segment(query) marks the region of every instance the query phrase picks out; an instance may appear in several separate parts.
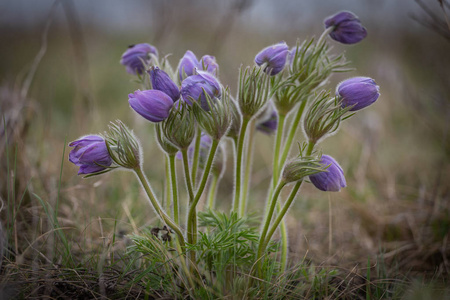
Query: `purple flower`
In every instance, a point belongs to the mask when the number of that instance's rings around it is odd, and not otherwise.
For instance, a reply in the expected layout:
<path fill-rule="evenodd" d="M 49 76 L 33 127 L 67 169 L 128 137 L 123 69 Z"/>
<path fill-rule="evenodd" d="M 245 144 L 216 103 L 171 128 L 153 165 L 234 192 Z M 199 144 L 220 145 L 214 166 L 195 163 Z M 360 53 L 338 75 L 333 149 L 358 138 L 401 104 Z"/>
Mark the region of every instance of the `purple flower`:
<path fill-rule="evenodd" d="M 161 91 L 165 93 L 169 96 L 171 97 L 174 102 L 179 99 L 180 95 L 179 87 L 174 83 L 167 73 L 157 67 L 152 67 L 149 71 L 150 76 L 153 89 Z"/>
<path fill-rule="evenodd" d="M 181 87 L 181 91 L 182 99 L 189 104 L 192 105 L 192 101 L 200 101 L 200 105 L 204 110 L 209 111 L 209 107 L 207 99 L 205 93 L 213 100 L 216 98 L 220 98 L 221 94 L 221 87 L 219 81 L 212 75 L 206 72 L 202 71 L 197 71 L 198 74 L 187 77 L 182 83 Z"/>
<path fill-rule="evenodd" d="M 104 170 L 112 164 L 112 160 L 107 149 L 105 141 L 101 136 L 95 135 L 88 135 L 70 143 L 68 147 L 75 147 L 71 151 L 69 155 L 69 160 L 77 166 L 80 167 L 77 175 L 84 174 L 91 174 L 99 172 Z"/>
<path fill-rule="evenodd" d="M 333 27 L 333 31 L 330 32 L 330 37 L 335 40 L 344 44 L 354 44 L 359 42 L 367 36 L 367 31 L 361 24 L 360 20 L 353 13 L 346 11 L 342 11 L 324 20 L 325 28 Z"/>
<path fill-rule="evenodd" d="M 264 133 L 268 134 L 272 134 L 277 130 L 278 120 L 278 114 L 272 102 L 271 101 L 267 107 L 266 112 L 264 112 L 258 120 L 256 127 L 256 129 Z"/>
<path fill-rule="evenodd" d="M 170 110 L 174 103 L 172 99 L 165 93 L 161 91 L 157 90 L 148 90 L 142 91 L 138 90 L 133 93 L 129 95 L 129 103 L 132 109 L 146 119 L 152 122 L 160 122 L 164 120 L 168 117 Z"/>
<path fill-rule="evenodd" d="M 150 60 L 150 53 L 158 57 L 158 52 L 156 48 L 146 43 L 132 45 L 123 53 L 120 63 L 126 66 L 127 72 L 134 75 L 143 73 L 145 69 L 144 63 L 148 64 Z"/>
<path fill-rule="evenodd" d="M 208 72 L 216 76 L 217 76 L 218 67 L 219 67 L 214 56 L 208 55 L 204 55 L 200 60 L 198 64 L 198 69 L 207 71 Z"/>
<path fill-rule="evenodd" d="M 343 170 L 337 162 L 337 161 L 330 156 L 326 155 L 322 155 L 320 163 L 324 166 L 329 166 L 326 171 L 314 174 L 309 176 L 310 181 L 314 184 L 315 187 L 323 191 L 333 191 L 335 192 L 340 191 L 341 188 L 346 187 L 346 182 Z"/>
<path fill-rule="evenodd" d="M 284 42 L 280 42 L 280 43 L 270 46 L 264 49 L 257 54 L 255 58 L 255 63 L 259 66 L 266 64 L 264 71 L 265 72 L 270 75 L 275 75 L 282 71 L 285 65 L 287 57 L 289 50 L 287 44 Z"/>
<path fill-rule="evenodd" d="M 354 105 L 349 111 L 356 111 L 366 107 L 370 105 L 376 101 L 380 95 L 379 91 L 379 87 L 374 80 L 368 77 L 355 77 L 346 80 L 342 82 L 337 86 L 336 95 L 342 102 L 342 106 L 345 107 Z"/>
<path fill-rule="evenodd" d="M 179 72 L 179 77 L 180 81 L 182 81 L 184 77 L 185 73 L 187 77 L 193 75 L 194 71 L 194 70 L 197 66 L 198 68 L 199 62 L 196 56 L 192 51 L 188 50 L 180 61 L 178 68 Z"/>

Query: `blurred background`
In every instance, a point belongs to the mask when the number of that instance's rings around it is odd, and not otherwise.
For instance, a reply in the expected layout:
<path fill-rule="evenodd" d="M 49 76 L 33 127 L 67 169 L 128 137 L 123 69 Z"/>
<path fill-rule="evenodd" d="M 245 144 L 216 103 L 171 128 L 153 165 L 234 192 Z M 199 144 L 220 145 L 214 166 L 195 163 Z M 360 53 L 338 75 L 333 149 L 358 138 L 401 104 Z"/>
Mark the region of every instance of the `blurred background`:
<path fill-rule="evenodd" d="M 35 239 L 37 228 L 45 233 L 45 226 L 38 220 L 42 213 L 33 192 L 52 204 L 58 203 L 59 217 L 74 239 L 80 238 L 78 251 L 82 252 L 102 243 L 114 231 L 116 218 L 121 232 L 129 233 L 157 221 L 133 177 L 121 171 L 85 180 L 77 176 L 77 168 L 68 162 L 68 143 L 85 134 L 105 132 L 108 122 L 120 119 L 134 129 L 145 149 L 144 166 L 157 194 L 164 195 L 164 173 L 163 155 L 156 146 L 152 125 L 137 116 L 128 106 L 128 94 L 140 87 L 118 62 L 129 44 L 149 43 L 158 48 L 160 55 L 170 55 L 169 60 L 174 68 L 186 50 L 191 50 L 200 57 L 206 54 L 215 55 L 220 67 L 220 81 L 235 93 L 239 65 L 252 65 L 255 54 L 267 46 L 284 40 L 292 47 L 297 41 L 322 34 L 324 18 L 341 10 L 349 10 L 358 15 L 368 32 L 367 38 L 357 45 L 346 46 L 330 40 L 335 54 L 344 52 L 355 71 L 333 75 L 325 88 L 334 91 L 337 83 L 349 77 L 366 76 L 375 78 L 382 95 L 376 103 L 343 123 L 339 132 L 319 145 L 323 152 L 336 158 L 344 169 L 348 187 L 339 193 L 323 193 L 306 184 L 287 217 L 291 257 L 298 261 L 305 257 L 319 264 L 339 266 L 350 270 L 355 266 L 366 266 L 368 257 L 381 257 L 399 273 L 414 272 L 431 276 L 448 276 L 450 268 L 450 205 L 449 201 L 450 145 L 448 136 L 450 116 L 450 32 L 438 1 L 388 0 L 309 0 L 238 0 L 230 1 L 208 0 L 90 1 L 86 0 L 36 1 L 0 1 L 0 113 L 2 117 L 0 137 L 1 196 L 4 202 L 13 197 L 19 215 L 15 229 L 19 234 L 17 252 L 26 259 L 28 254 L 20 251 L 20 244 Z M 249 211 L 261 215 L 270 178 L 273 137 L 258 133 L 256 143 Z M 231 205 L 233 172 L 232 151 L 228 150 L 228 170 L 221 182 L 216 203 L 221 210 L 228 211 Z M 1 216 L 4 227 L 8 221 L 4 208 Z M 299 129 L 297 141 L 304 141 Z M 448 1 L 442 4 L 450 12 Z"/>

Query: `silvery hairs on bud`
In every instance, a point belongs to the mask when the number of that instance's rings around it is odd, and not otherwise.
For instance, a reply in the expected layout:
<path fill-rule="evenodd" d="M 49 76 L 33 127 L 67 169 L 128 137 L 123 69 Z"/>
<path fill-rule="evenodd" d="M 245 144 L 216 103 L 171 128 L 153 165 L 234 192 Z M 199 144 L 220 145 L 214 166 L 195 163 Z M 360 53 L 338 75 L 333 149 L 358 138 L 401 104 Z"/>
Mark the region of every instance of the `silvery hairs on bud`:
<path fill-rule="evenodd" d="M 162 124 L 160 123 L 156 123 L 155 126 L 155 130 L 158 143 L 161 149 L 170 156 L 174 155 L 178 152 L 178 148 L 169 141 L 165 136 L 163 132 Z"/>
<path fill-rule="evenodd" d="M 191 106 L 187 103 L 181 100 L 180 100 L 178 105 L 174 105 L 171 110 L 167 119 L 161 122 L 162 126 L 162 131 L 165 138 L 166 139 L 180 150 L 183 149 L 187 149 L 192 141 L 195 135 L 195 128 L 196 124 L 194 116 L 191 110 L 192 110 Z"/>
<path fill-rule="evenodd" d="M 300 154 L 299 156 L 293 159 L 287 163 L 283 170 L 282 176 L 286 183 L 302 180 L 305 177 L 326 171 L 327 166 L 323 166 L 320 162 L 320 156 L 303 156 Z"/>
<path fill-rule="evenodd" d="M 108 126 L 110 132 L 105 132 L 104 136 L 106 143 L 107 148 L 110 155 L 113 161 L 118 165 L 125 168 L 129 169 L 133 169 L 140 166 L 142 162 L 142 151 L 141 146 L 138 140 L 134 135 L 130 129 L 120 120 L 116 120 L 115 123 L 111 122 Z"/>
<path fill-rule="evenodd" d="M 230 103 L 229 90 L 229 88 L 222 89 L 222 96 L 220 100 L 213 100 L 205 91 L 204 93 L 209 109 L 210 110 L 204 110 L 199 102 L 197 101 L 193 103 L 192 111 L 199 125 L 202 129 L 206 133 L 216 140 L 220 140 L 227 132 L 232 122 L 233 118 L 232 113 L 230 107 Z"/>
<path fill-rule="evenodd" d="M 352 116 L 350 115 L 343 117 L 351 108 L 351 107 L 342 108 L 340 101 L 335 97 L 331 97 L 331 92 L 321 91 L 314 99 L 307 112 L 304 119 L 304 130 L 310 142 L 316 143 L 325 136 L 333 133 L 338 129 L 341 121 Z"/>
<path fill-rule="evenodd" d="M 268 100 L 270 87 L 270 75 L 263 72 L 262 68 L 254 66 L 255 67 L 246 67 L 244 70 L 241 66 L 239 75 L 238 98 L 240 109 L 244 117 L 251 118 L 257 114 L 264 106 Z"/>

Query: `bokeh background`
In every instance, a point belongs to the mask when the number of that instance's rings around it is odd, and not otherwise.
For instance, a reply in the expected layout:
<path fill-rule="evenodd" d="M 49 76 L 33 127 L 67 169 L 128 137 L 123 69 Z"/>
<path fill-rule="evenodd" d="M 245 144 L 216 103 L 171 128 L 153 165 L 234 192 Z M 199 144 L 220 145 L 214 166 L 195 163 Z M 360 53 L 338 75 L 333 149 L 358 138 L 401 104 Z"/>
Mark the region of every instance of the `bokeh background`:
<path fill-rule="evenodd" d="M 305 258 L 318 264 L 335 265 L 352 270 L 365 267 L 369 256 L 373 262 L 381 257 L 393 271 L 405 274 L 417 273 L 432 277 L 448 276 L 450 268 L 449 138 L 450 104 L 450 33 L 444 22 L 444 14 L 437 1 L 387 0 L 313 0 L 238 0 L 230 1 L 208 0 L 90 1 L 86 0 L 38 1 L 0 1 L 0 111 L 2 118 L 0 142 L 1 194 L 3 203 L 2 222 L 6 227 L 5 198 L 15 198 L 18 215 L 16 227 L 16 253 L 25 261 L 30 254 L 27 244 L 47 229 L 45 222 L 41 222 L 42 212 L 33 192 L 58 208 L 59 219 L 76 242 L 73 250 L 84 253 L 104 243 L 115 229 L 125 234 L 155 223 L 156 219 L 131 173 L 113 172 L 96 178 L 84 179 L 76 175 L 77 168 L 68 162 L 68 143 L 82 135 L 106 131 L 108 122 L 119 119 L 134 129 L 145 149 L 145 169 L 158 195 L 164 195 L 164 171 L 163 156 L 156 145 L 152 125 L 141 119 L 129 108 L 127 95 L 140 87 L 118 62 L 127 45 L 146 42 L 158 47 L 160 55 L 168 55 L 174 68 L 186 50 L 192 50 L 199 57 L 205 54 L 215 55 L 220 67 L 220 81 L 235 93 L 239 65 L 252 65 L 255 54 L 268 45 L 284 40 L 291 46 L 308 37 L 321 35 L 324 18 L 341 10 L 349 10 L 357 14 L 368 31 L 368 37 L 359 44 L 347 46 L 331 41 L 335 53 L 344 52 L 355 71 L 333 75 L 325 88 L 333 91 L 338 82 L 352 76 L 368 76 L 376 79 L 382 94 L 376 103 L 343 123 L 339 132 L 319 145 L 323 152 L 336 158 L 344 168 L 348 187 L 339 193 L 323 193 L 306 184 L 287 218 L 292 259 L 298 261 Z M 256 138 L 249 211 L 262 215 L 269 180 L 274 137 L 259 133 Z M 229 149 L 228 170 L 221 182 L 216 202 L 219 209 L 226 211 L 230 208 L 232 192 L 232 157 Z M 296 140 L 305 140 L 300 129 Z"/>

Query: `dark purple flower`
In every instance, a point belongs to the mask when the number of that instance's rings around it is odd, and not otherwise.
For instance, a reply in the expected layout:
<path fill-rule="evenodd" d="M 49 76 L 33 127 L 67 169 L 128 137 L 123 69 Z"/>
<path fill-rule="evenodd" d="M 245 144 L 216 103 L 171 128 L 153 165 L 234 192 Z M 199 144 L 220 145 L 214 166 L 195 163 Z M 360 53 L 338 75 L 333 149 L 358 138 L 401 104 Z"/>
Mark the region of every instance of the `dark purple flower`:
<path fill-rule="evenodd" d="M 204 55 L 200 60 L 198 65 L 198 69 L 206 71 L 216 76 L 217 76 L 218 67 L 219 67 L 214 56 L 208 55 Z"/>
<path fill-rule="evenodd" d="M 161 91 L 165 93 L 171 97 L 174 102 L 179 99 L 180 95 L 179 87 L 172 80 L 167 73 L 157 67 L 152 67 L 149 71 L 150 76 L 153 89 Z"/>
<path fill-rule="evenodd" d="M 346 182 L 343 170 L 340 166 L 335 159 L 330 156 L 326 155 L 322 155 L 320 163 L 324 166 L 329 166 L 326 171 L 314 174 L 309 176 L 310 181 L 314 184 L 314 186 L 323 191 L 333 191 L 335 192 L 340 191 L 341 188 L 346 187 Z"/>
<path fill-rule="evenodd" d="M 324 20 L 325 28 L 333 27 L 333 29 L 330 33 L 330 37 L 335 40 L 344 44 L 354 44 L 359 42 L 367 36 L 367 30 L 362 26 L 360 21 L 357 16 L 350 12 L 346 11 L 342 11 Z"/>
<path fill-rule="evenodd" d="M 148 64 L 150 60 L 150 53 L 158 57 L 158 52 L 155 47 L 146 43 L 141 43 L 143 44 L 138 44 L 130 46 L 123 54 L 120 63 L 126 66 L 127 72 L 134 75 L 141 74 L 145 71 L 145 67 L 144 63 Z"/>
<path fill-rule="evenodd" d="M 80 167 L 77 175 L 84 174 L 90 174 L 99 172 L 104 170 L 112 164 L 112 160 L 107 149 L 105 141 L 101 136 L 95 135 L 88 135 L 70 143 L 68 147 L 75 147 L 71 151 L 69 155 L 69 160 L 77 166 Z"/>
<path fill-rule="evenodd" d="M 256 127 L 256 129 L 264 133 L 268 134 L 272 134 L 276 132 L 278 123 L 278 115 L 277 111 L 272 103 L 269 103 L 269 105 L 266 112 L 262 114 L 262 115 L 258 120 Z"/>
<path fill-rule="evenodd" d="M 271 75 L 275 75 L 282 71 L 286 63 L 287 56 L 289 52 L 288 45 L 284 42 L 280 42 L 280 43 L 267 47 L 258 53 L 255 58 L 255 61 L 258 66 L 265 64 L 264 72 Z"/>
<path fill-rule="evenodd" d="M 192 51 L 188 50 L 180 61 L 178 68 L 179 72 L 179 77 L 180 81 L 182 81 L 184 77 L 185 73 L 187 77 L 193 75 L 194 71 L 194 70 L 197 66 L 198 68 L 199 62 L 196 56 Z"/>
<path fill-rule="evenodd" d="M 209 105 L 205 93 L 209 96 L 211 100 L 221 97 L 221 87 L 219 81 L 211 74 L 207 72 L 201 71 L 197 71 L 198 74 L 187 77 L 182 83 L 181 88 L 181 94 L 184 101 L 191 105 L 192 105 L 192 101 L 199 101 L 202 108 L 207 111 L 209 110 Z"/>
<path fill-rule="evenodd" d="M 342 82 L 337 86 L 336 95 L 342 102 L 342 106 L 346 107 L 354 105 L 349 111 L 356 111 L 366 107 L 372 104 L 378 99 L 380 95 L 379 91 L 379 87 L 374 80 L 368 77 L 355 77 L 346 80 Z"/>
<path fill-rule="evenodd" d="M 129 103 L 132 109 L 146 119 L 152 122 L 160 122 L 164 120 L 168 117 L 170 110 L 174 103 L 171 97 L 163 92 L 158 90 L 146 90 L 142 91 L 138 90 L 133 93 L 129 95 Z"/>

